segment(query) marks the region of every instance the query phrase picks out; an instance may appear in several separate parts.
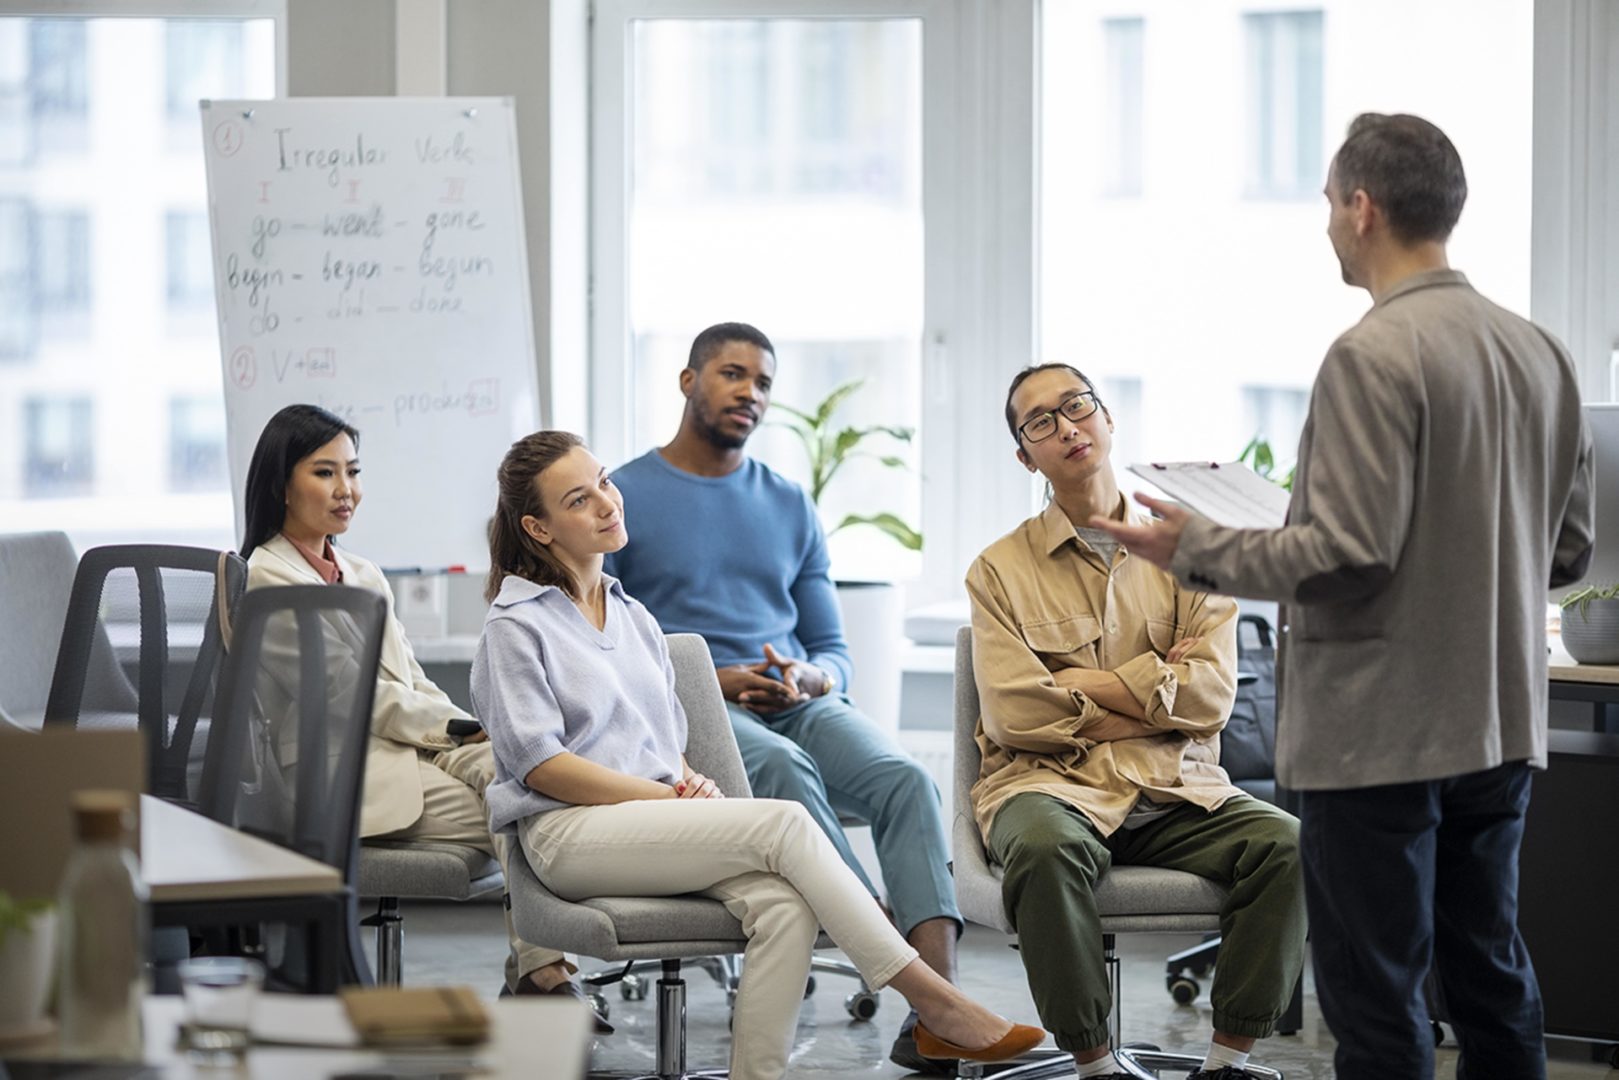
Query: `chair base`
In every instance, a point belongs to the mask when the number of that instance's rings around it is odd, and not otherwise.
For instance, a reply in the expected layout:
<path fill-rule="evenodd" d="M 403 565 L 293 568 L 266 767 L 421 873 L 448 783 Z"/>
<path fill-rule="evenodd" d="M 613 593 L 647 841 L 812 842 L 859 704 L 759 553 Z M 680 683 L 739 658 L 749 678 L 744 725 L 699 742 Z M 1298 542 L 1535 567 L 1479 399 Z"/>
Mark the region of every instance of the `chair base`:
<path fill-rule="evenodd" d="M 663 975 L 658 981 L 656 1061 L 653 1072 L 589 1072 L 590 1080 L 727 1080 L 729 1072 L 727 1068 L 687 1070 L 686 1065 L 686 984 L 680 976 L 681 960 L 658 960 Z M 634 966 L 633 962 L 616 976 L 610 975 L 600 976 L 596 985 L 622 978 Z"/>
<path fill-rule="evenodd" d="M 630 961 L 611 969 L 580 975 L 580 981 L 588 987 L 592 1002 L 604 1018 L 609 1016 L 609 1006 L 601 988 L 619 982 L 623 1001 L 644 1001 L 649 989 L 643 973 L 660 969 L 663 962 L 659 960 Z M 806 998 L 816 990 L 815 972 L 845 976 L 858 982 L 858 989 L 844 998 L 846 1013 L 854 1020 L 871 1021 L 879 1011 L 881 999 L 878 993 L 872 990 L 852 964 L 829 957 L 816 956 L 812 959 L 811 976 L 805 992 Z M 727 995 L 727 1002 L 733 1009 L 739 984 L 741 965 L 740 956 L 734 954 L 698 958 L 686 962 L 704 970 Z M 379 926 L 379 948 L 381 931 Z"/>
<path fill-rule="evenodd" d="M 376 960 L 376 983 L 380 986 L 398 987 L 402 982 L 403 919 L 397 897 L 379 897 L 377 912 L 360 921 L 360 926 L 375 929 Z"/>
<path fill-rule="evenodd" d="M 1012 1062 L 988 1064 L 961 1061 L 955 1075 L 960 1080 L 1041 1080 L 1073 1076 L 1076 1070 L 1072 1057 L 1068 1052 L 1054 1049 L 1035 1050 Z M 1201 1067 L 1203 1059 L 1196 1056 L 1164 1052 L 1152 1047 L 1138 1044 L 1115 1049 L 1115 1056 L 1126 1073 L 1141 1080 L 1161 1080 L 1164 1071 L 1189 1074 Z M 1252 1064 L 1245 1068 L 1265 1080 L 1285 1080 L 1280 1071 Z"/>

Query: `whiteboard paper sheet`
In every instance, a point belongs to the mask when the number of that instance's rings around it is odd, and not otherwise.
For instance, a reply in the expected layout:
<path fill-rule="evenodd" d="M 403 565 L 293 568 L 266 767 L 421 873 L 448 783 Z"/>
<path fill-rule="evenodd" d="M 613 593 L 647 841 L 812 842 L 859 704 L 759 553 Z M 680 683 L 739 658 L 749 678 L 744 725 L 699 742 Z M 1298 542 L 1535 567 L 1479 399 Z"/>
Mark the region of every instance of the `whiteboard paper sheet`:
<path fill-rule="evenodd" d="M 1130 466 L 1130 471 L 1143 478 L 1192 510 L 1221 525 L 1238 528 L 1276 528 L 1284 524 L 1291 496 L 1286 490 L 1257 474 L 1240 462 L 1198 462 L 1144 463 Z"/>

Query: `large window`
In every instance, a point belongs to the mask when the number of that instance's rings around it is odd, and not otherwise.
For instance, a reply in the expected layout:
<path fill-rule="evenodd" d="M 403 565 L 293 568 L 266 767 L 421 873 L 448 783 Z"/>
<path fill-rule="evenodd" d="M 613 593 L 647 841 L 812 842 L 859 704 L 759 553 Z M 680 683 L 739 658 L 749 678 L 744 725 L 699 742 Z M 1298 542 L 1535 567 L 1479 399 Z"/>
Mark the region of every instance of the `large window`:
<path fill-rule="evenodd" d="M 206 194 L 197 99 L 275 95 L 275 26 L 272 18 L 192 19 L 0 16 L 0 529 L 66 529 L 79 546 L 144 538 L 227 545 L 233 543 L 232 503 L 221 461 L 223 406 L 205 215 Z"/>
<path fill-rule="evenodd" d="M 628 399 L 626 458 L 668 441 L 678 427 L 684 403 L 676 384 L 693 336 L 708 324 L 733 320 L 754 323 L 776 343 L 778 364 L 773 400 L 808 411 L 841 382 L 865 380 L 838 417 L 843 426 L 917 427 L 920 423 L 922 310 L 921 27 L 916 19 L 639 19 L 629 22 L 627 167 Z M 849 513 L 890 512 L 918 525 L 921 496 L 913 447 L 890 441 L 875 450 L 909 460 L 914 468 L 898 472 L 867 456 L 852 462 L 825 495 L 821 514 L 829 529 Z M 835 573 L 852 576 L 914 574 L 917 558 L 877 531 L 861 526 L 831 538 Z M 748 450 L 789 477 L 808 479 L 807 461 L 798 439 L 768 418 Z"/>
<path fill-rule="evenodd" d="M 1529 315 L 1533 0 L 1479 0 L 1459 25 L 1454 5 L 1426 0 L 1330 0 L 1307 10 L 1258 11 L 1249 0 L 1138 0 L 1132 13 L 1077 0 L 1047 0 L 1043 7 L 1040 245 L 1042 359 L 1070 362 L 1100 380 L 1119 429 L 1115 463 L 1126 486 L 1132 461 L 1234 457 L 1255 435 L 1269 439 L 1282 471 L 1293 463 L 1310 387 L 1326 348 L 1370 306 L 1366 292 L 1346 287 L 1326 237 L 1325 168 L 1352 118 L 1365 110 L 1425 115 L 1447 131 L 1464 158 L 1472 191 L 1451 245 L 1451 259 L 1488 297 Z M 1146 27 L 1143 99 L 1154 107 L 1142 129 L 1146 182 L 1135 200 L 1107 198 L 1118 166 L 1096 158 L 1097 141 L 1075 118 L 1117 111 L 1115 84 L 1064 58 L 1121 55 L 1126 13 Z M 1398 13 L 1399 34 L 1383 32 Z"/>

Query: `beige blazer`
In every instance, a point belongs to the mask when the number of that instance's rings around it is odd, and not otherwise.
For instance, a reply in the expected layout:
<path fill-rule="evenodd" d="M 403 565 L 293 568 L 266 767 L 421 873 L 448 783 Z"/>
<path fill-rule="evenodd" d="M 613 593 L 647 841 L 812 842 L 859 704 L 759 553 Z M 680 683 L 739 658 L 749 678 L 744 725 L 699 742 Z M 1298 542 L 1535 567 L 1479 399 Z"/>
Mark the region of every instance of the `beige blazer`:
<path fill-rule="evenodd" d="M 1192 588 L 1280 600 L 1288 605 L 1279 664 L 1278 779 L 1297 789 L 1345 789 L 1441 779 L 1519 761 L 1545 765 L 1547 716 L 1546 600 L 1548 588 L 1580 579 L 1589 564 L 1594 537 L 1591 439 L 1582 416 L 1576 372 L 1566 351 L 1549 333 L 1479 296 L 1460 272 L 1441 270 L 1417 274 L 1395 287 L 1331 347 L 1320 369 L 1303 432 L 1287 525 L 1274 530 L 1230 529 L 1195 517 L 1183 534 L 1172 568 Z"/>
<path fill-rule="evenodd" d="M 388 609 L 372 715 L 359 835 L 369 837 L 407 828 L 421 818 L 423 797 L 418 761 L 423 752 L 436 753 L 458 745 L 445 731 L 449 719 L 468 717 L 424 673 L 393 610 L 393 595 L 382 572 L 369 561 L 334 545 L 333 551 L 345 585 L 369 589 L 385 597 Z M 290 542 L 279 534 L 254 550 L 248 562 L 248 588 L 283 585 L 323 584 L 322 579 Z"/>

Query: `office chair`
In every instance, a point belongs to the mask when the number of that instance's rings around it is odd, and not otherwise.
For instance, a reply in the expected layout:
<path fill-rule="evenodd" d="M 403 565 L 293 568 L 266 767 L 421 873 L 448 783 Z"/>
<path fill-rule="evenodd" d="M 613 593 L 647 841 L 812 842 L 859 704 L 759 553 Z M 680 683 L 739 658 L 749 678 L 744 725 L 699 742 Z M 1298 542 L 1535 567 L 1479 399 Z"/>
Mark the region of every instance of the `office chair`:
<path fill-rule="evenodd" d="M 347 887 L 340 893 L 317 897 L 261 898 L 237 903 L 235 926 L 283 922 L 311 926 L 310 940 L 290 936 L 282 956 L 266 955 L 274 976 L 330 992 L 340 983 L 367 985 L 374 981 L 359 941 L 354 886 L 358 861 L 358 830 L 365 761 L 387 607 L 384 597 L 368 590 L 340 585 L 300 585 L 253 590 L 241 600 L 220 686 L 218 707 L 199 792 L 199 810 L 209 817 L 338 868 Z"/>
<path fill-rule="evenodd" d="M 0 610 L 6 619 L 5 647 L 0 649 L 0 718 L 8 727 L 36 732 L 42 727 L 55 663 L 79 559 L 68 536 L 62 532 L 0 534 Z M 135 713 L 135 691 L 120 669 L 104 628 L 92 650 L 88 680 L 96 685 L 98 699 L 107 699 L 122 712 Z"/>
<path fill-rule="evenodd" d="M 1203 933 L 1217 930 L 1226 891 L 1215 883 L 1185 872 L 1155 867 L 1122 865 L 1111 868 L 1100 880 L 1094 894 L 1102 922 L 1104 954 L 1112 996 L 1109 1037 L 1116 1057 L 1126 1071 L 1145 1080 L 1156 1080 L 1161 1070 L 1192 1072 L 1201 1066 L 1203 1057 L 1163 1052 L 1154 1047 L 1124 1044 L 1121 1039 L 1120 966 L 1115 944 L 1116 934 L 1134 932 L 1172 932 Z M 1010 934 L 1015 933 L 1003 906 L 1000 868 L 989 863 L 969 795 L 980 774 L 981 756 L 975 739 L 981 708 L 972 667 L 972 630 L 965 626 L 957 632 L 955 666 L 953 825 L 954 872 L 959 905 L 965 918 Z M 1070 1075 L 1074 1068 L 1070 1054 L 1056 1050 L 1042 1050 L 1009 1067 L 961 1064 L 958 1077 L 986 1076 L 1023 1080 Z M 1282 1080 L 1282 1073 L 1249 1063 L 1246 1068 L 1257 1075 Z"/>
<path fill-rule="evenodd" d="M 46 727 L 138 727 L 146 736 L 149 791 L 155 795 L 178 803 L 192 804 L 205 753 L 209 724 L 207 712 L 212 703 L 222 649 L 219 609 L 222 603 L 228 620 L 246 586 L 246 564 L 234 553 L 182 546 L 134 544 L 93 547 L 79 560 L 67 606 L 44 718 Z M 137 676 L 131 684 L 109 650 L 109 623 L 129 632 Z"/>

